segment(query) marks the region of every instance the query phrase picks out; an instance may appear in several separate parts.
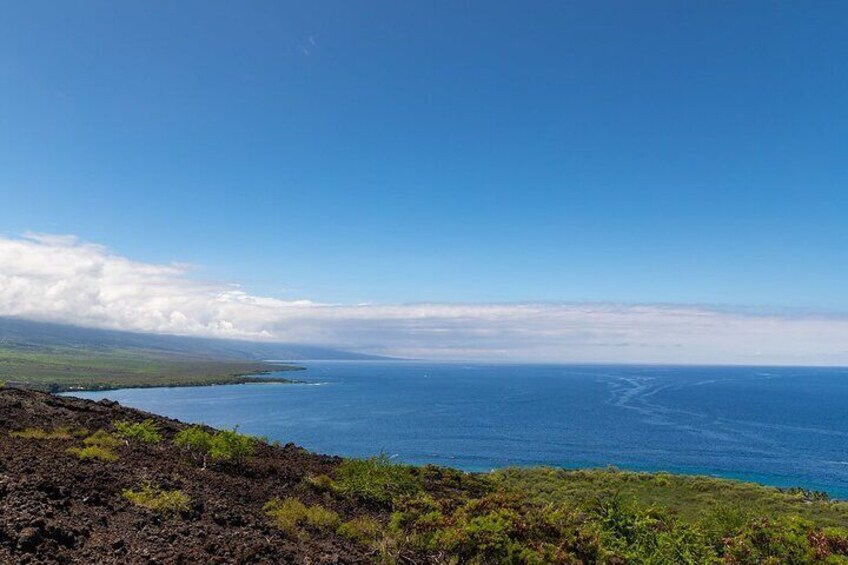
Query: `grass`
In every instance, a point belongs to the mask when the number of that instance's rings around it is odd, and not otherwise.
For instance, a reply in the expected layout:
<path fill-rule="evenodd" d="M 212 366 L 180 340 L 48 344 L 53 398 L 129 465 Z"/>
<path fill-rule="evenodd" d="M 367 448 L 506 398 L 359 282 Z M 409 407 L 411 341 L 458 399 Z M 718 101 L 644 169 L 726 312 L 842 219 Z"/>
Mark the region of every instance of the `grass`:
<path fill-rule="evenodd" d="M 781 492 L 774 489 L 719 479 L 601 470 L 577 471 L 538 469 L 504 469 L 483 476 L 492 486 L 488 493 L 454 492 L 428 488 L 426 492 L 392 499 L 393 512 L 381 543 L 395 563 L 408 551 L 433 557 L 448 556 L 455 563 L 561 564 L 586 563 L 613 563 L 643 565 L 709 564 L 762 565 L 848 564 L 848 530 L 843 528 L 845 503 L 817 500 L 807 494 Z"/>
<path fill-rule="evenodd" d="M 283 500 L 273 499 L 266 503 L 263 509 L 274 525 L 291 537 L 297 537 L 302 533 L 301 527 L 306 526 L 316 530 L 332 530 L 338 527 L 341 521 L 337 513 L 319 505 L 307 506 L 295 498 L 288 498 Z"/>
<path fill-rule="evenodd" d="M 612 563 L 642 565 L 749 565 L 812 564 L 848 565 L 848 502 L 829 501 L 819 493 L 781 490 L 738 481 L 661 473 L 638 473 L 607 469 L 573 471 L 547 468 L 505 469 L 486 474 L 468 474 L 435 467 L 407 467 L 382 456 L 369 459 L 343 461 L 332 476 L 319 475 L 303 481 L 315 492 L 349 502 L 355 501 L 370 512 L 339 524 L 335 533 L 373 550 L 382 563 L 425 562 L 484 564 L 569 565 L 576 563 Z M 266 508 L 279 527 L 295 535 L 306 521 L 307 507 L 295 500 L 275 501 Z M 382 524 L 372 512 L 391 508 L 388 524 Z"/>
<path fill-rule="evenodd" d="M 45 430 L 41 428 L 27 428 L 23 430 L 10 432 L 10 437 L 25 439 L 48 440 L 68 440 L 73 439 L 81 434 L 85 435 L 87 432 L 84 430 L 61 427 L 53 430 Z"/>
<path fill-rule="evenodd" d="M 338 534 L 351 540 L 361 545 L 370 546 L 377 542 L 382 536 L 383 526 L 376 520 L 368 516 L 358 516 L 341 524 L 337 530 Z"/>
<path fill-rule="evenodd" d="M 119 457 L 113 450 L 123 444 L 123 441 L 103 430 L 98 431 L 83 439 L 83 447 L 70 448 L 66 451 L 82 460 L 91 460 L 91 459 L 109 462 L 117 461 Z"/>
<path fill-rule="evenodd" d="M 83 440 L 83 444 L 88 447 L 98 447 L 106 449 L 112 449 L 123 445 L 123 441 L 102 429 L 92 434 L 84 439 Z"/>
<path fill-rule="evenodd" d="M 275 370 L 285 370 L 292 367 L 271 366 L 260 362 L 210 359 L 183 354 L 176 354 L 127 349 L 110 349 L 59 347 L 40 348 L 35 350 L 0 347 L 0 380 L 8 386 L 22 386 L 53 392 L 165 386 L 198 386 L 214 384 L 233 384 L 251 381 L 246 375 Z M 287 379 L 277 379 L 283 383 Z"/>
<path fill-rule="evenodd" d="M 119 457 L 113 451 L 107 448 L 106 448 L 93 445 L 80 448 L 70 448 L 66 451 L 82 460 L 89 460 L 93 459 L 108 462 L 118 461 Z"/>
<path fill-rule="evenodd" d="M 666 508 L 682 519 L 691 522 L 722 509 L 738 510 L 750 515 L 773 516 L 798 516 L 822 526 L 848 527 L 848 502 L 820 500 L 805 491 L 783 492 L 775 488 L 744 482 L 700 476 L 675 475 L 666 473 L 639 473 L 613 469 L 569 470 L 546 468 L 506 469 L 493 472 L 490 476 L 498 486 L 524 493 L 532 499 L 545 503 L 566 503 L 583 507 L 604 496 L 616 495 L 633 500 L 641 505 Z"/>
<path fill-rule="evenodd" d="M 144 484 L 140 489 L 127 489 L 122 492 L 122 496 L 134 504 L 164 515 L 183 513 L 189 511 L 191 499 L 180 490 L 164 490 L 149 484 Z"/>
<path fill-rule="evenodd" d="M 422 485 L 412 467 L 393 463 L 386 454 L 366 459 L 346 459 L 338 468 L 335 473 L 335 490 L 340 493 L 362 501 L 388 505 L 395 499 L 402 496 L 414 494 L 422 489 Z"/>

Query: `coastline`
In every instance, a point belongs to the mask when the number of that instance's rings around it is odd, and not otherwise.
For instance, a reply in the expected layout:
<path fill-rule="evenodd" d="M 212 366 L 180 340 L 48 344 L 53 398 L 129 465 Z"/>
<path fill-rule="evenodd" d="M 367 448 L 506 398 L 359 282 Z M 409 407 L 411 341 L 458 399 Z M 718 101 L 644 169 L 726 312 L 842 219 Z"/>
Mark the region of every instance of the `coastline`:
<path fill-rule="evenodd" d="M 132 385 L 83 385 L 76 387 L 71 384 L 46 391 L 56 394 L 61 394 L 77 392 L 103 392 L 128 389 L 175 388 L 186 388 L 227 385 L 256 384 L 274 383 L 279 384 L 301 384 L 307 382 L 304 381 L 280 377 L 258 378 L 253 376 L 270 374 L 280 371 L 300 371 L 306 369 L 303 367 L 291 367 L 291 368 L 247 373 L 203 381 L 190 381 L 167 384 L 143 383 Z M 16 383 L 7 383 L 7 386 L 14 386 Z"/>
<path fill-rule="evenodd" d="M 447 555 L 457 562 L 500 563 L 587 563 L 668 562 L 668 555 L 697 555 L 687 562 L 707 565 L 737 554 L 739 540 L 752 540 L 783 563 L 799 554 L 848 557 L 848 503 L 826 499 L 807 491 L 786 491 L 751 483 L 700 476 L 631 472 L 610 468 L 570 470 L 547 467 L 501 469 L 486 473 L 466 473 L 447 467 L 402 465 L 385 456 L 355 459 L 313 453 L 293 443 L 284 445 L 232 431 L 220 431 L 124 406 L 112 400 L 93 401 L 29 390 L 0 389 L 1 516 L 0 562 L 45 562 L 58 558 L 67 563 L 148 561 L 152 554 L 158 562 L 242 562 L 246 556 L 270 563 L 307 563 L 316 556 L 329 556 L 326 563 L 371 563 L 381 547 L 389 551 L 390 563 L 438 563 Z M 244 441 L 250 448 L 237 459 L 235 451 L 203 461 L 180 439 L 187 431 Z M 423 532 L 434 539 L 461 540 L 446 547 L 417 537 Z M 794 539 L 791 547 L 770 544 L 772 539 Z M 499 543 L 485 546 L 477 542 L 480 534 Z M 523 562 L 511 558 L 516 554 L 532 557 Z M 819 559 L 791 560 L 805 565 Z"/>
<path fill-rule="evenodd" d="M 169 388 L 181 388 L 262 383 L 297 384 L 304 382 L 299 380 L 280 377 L 259 377 L 280 372 L 290 372 L 305 371 L 306 367 L 294 365 L 286 365 L 272 366 L 266 363 L 224 376 L 175 377 L 171 380 L 161 382 L 152 378 L 146 378 L 140 375 L 126 382 L 113 382 L 105 381 L 60 383 L 48 381 L 44 382 L 9 379 L 1 382 L 4 387 L 36 390 L 56 394 L 80 392 L 101 392 L 130 389 Z"/>
<path fill-rule="evenodd" d="M 296 443 L 316 452 L 351 457 L 367 457 L 383 449 L 403 462 L 416 465 L 437 464 L 473 473 L 508 467 L 552 466 L 573 469 L 603 468 L 610 465 L 630 471 L 667 472 L 677 475 L 718 477 L 785 489 L 800 488 L 828 493 L 832 498 L 848 499 L 843 467 L 830 471 L 827 467 L 785 463 L 765 468 L 748 457 L 713 456 L 698 445 L 686 444 L 687 451 L 678 449 L 680 440 L 698 440 L 698 436 L 670 425 L 660 428 L 667 441 L 656 445 L 622 443 L 622 438 L 633 437 L 637 440 L 656 431 L 654 422 L 644 422 L 643 414 L 617 405 L 620 396 L 634 387 L 627 376 L 633 373 L 648 381 L 652 377 L 639 368 L 597 381 L 580 373 L 572 378 L 545 368 L 521 367 L 522 380 L 515 379 L 516 369 L 487 366 L 479 370 L 422 364 L 399 367 L 393 363 L 340 365 L 315 361 L 306 363 L 309 370 L 301 379 L 330 386 L 269 387 L 261 390 L 250 387 L 201 388 L 193 387 L 180 391 L 151 391 L 80 392 L 79 396 L 96 400 L 106 397 L 130 406 L 190 422 L 203 422 L 227 429 L 237 424 L 248 433 Z M 528 413 L 526 400 L 533 406 L 558 408 L 564 399 L 582 396 L 607 400 L 584 404 L 590 413 L 580 412 L 578 402 L 566 414 L 545 414 L 537 409 Z M 538 426 L 512 425 L 513 418 L 523 418 L 529 422 L 558 422 L 563 431 L 553 435 Z M 699 382 L 704 369 L 674 372 L 674 383 Z M 484 398 L 475 400 L 466 395 L 470 387 L 477 392 L 485 374 Z M 769 441 L 788 441 L 808 434 L 762 436 Z M 556 383 L 541 396 L 534 383 Z M 628 406 L 642 407 L 640 396 L 627 396 Z M 603 450 L 589 442 L 593 436 L 606 438 Z M 757 443 L 736 443 L 737 452 L 758 447 Z M 441 418 L 433 428 L 433 407 L 442 407 Z M 469 429 L 477 430 L 457 440 L 450 434 Z M 454 402 L 465 406 L 465 417 L 451 407 Z M 755 385 L 763 405 L 767 388 Z M 744 375 L 729 375 L 727 383 L 751 372 L 739 370 Z M 207 412 L 211 402 L 218 408 L 213 416 Z M 297 378 L 298 374 L 278 374 L 284 378 Z M 419 377 L 399 379 L 400 374 Z M 725 369 L 713 370 L 724 377 Z M 510 440 L 521 436 L 521 443 Z M 823 451 L 828 445 L 817 444 Z"/>

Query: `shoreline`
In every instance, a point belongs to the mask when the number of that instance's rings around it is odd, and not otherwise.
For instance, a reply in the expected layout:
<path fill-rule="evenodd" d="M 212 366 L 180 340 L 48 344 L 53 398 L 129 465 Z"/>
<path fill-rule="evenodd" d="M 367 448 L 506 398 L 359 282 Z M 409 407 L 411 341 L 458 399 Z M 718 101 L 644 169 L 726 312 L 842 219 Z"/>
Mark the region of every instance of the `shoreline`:
<path fill-rule="evenodd" d="M 294 365 L 281 365 L 277 367 L 261 370 L 251 370 L 221 377 L 211 377 L 207 379 L 188 379 L 183 381 L 167 382 L 143 382 L 143 378 L 138 382 L 119 383 L 101 382 L 86 384 L 43 383 L 13 380 L 7 380 L 2 382 L 0 387 L 34 390 L 56 394 L 61 394 L 79 392 L 104 392 L 128 389 L 181 388 L 264 383 L 291 384 L 299 384 L 306 382 L 282 377 L 256 378 L 262 375 L 267 375 L 279 372 L 290 372 L 305 371 L 306 367 Z"/>
<path fill-rule="evenodd" d="M 725 462 L 700 459 L 681 463 L 672 457 L 620 458 L 617 450 L 597 452 L 592 456 L 581 457 L 579 453 L 558 453 L 540 457 L 537 449 L 529 447 L 530 455 L 504 458 L 495 453 L 468 455 L 469 451 L 452 451 L 449 457 L 434 456 L 426 457 L 410 453 L 405 453 L 404 462 L 414 465 L 437 464 L 468 472 L 487 472 L 493 469 L 516 466 L 526 468 L 550 466 L 574 470 L 585 469 L 601 469 L 613 466 L 629 472 L 668 473 L 677 476 L 701 476 L 761 485 L 779 490 L 801 489 L 806 491 L 827 493 L 830 499 L 848 501 L 848 488 L 839 481 L 827 480 L 819 473 L 806 472 L 802 468 L 793 473 L 776 473 L 744 465 L 732 467 Z M 285 432 L 276 434 L 270 428 L 260 426 L 252 431 L 260 435 L 275 436 L 284 441 L 300 441 L 317 452 L 349 457 L 361 457 L 376 453 L 375 449 L 387 444 L 360 442 L 354 446 L 341 444 L 320 438 L 315 441 L 309 441 L 295 432 L 293 436 Z M 121 391 L 109 396 L 109 391 L 126 390 L 125 401 L 142 409 L 148 409 L 156 413 L 157 399 L 169 396 L 169 391 L 133 393 L 132 388 L 152 388 L 148 387 L 122 387 L 101 390 L 65 391 L 69 395 L 79 392 L 81 396 L 96 399 L 104 398 L 117 399 L 122 396 Z M 253 372 L 247 378 L 229 379 L 221 383 L 209 383 L 211 387 L 217 384 L 251 384 L 275 382 L 306 385 L 313 384 L 310 378 L 295 380 L 296 375 L 282 374 L 273 379 L 261 377 L 270 371 Z M 180 398 L 204 398 L 207 394 L 222 398 L 238 398 L 245 395 L 267 394 L 234 388 L 230 389 L 191 392 L 187 391 Z M 241 423 L 240 410 L 237 405 L 227 404 L 236 416 L 220 420 L 227 426 Z M 278 394 L 291 399 L 290 391 L 297 398 L 306 393 L 281 388 L 267 391 L 270 396 Z M 166 417 L 179 417 L 180 410 L 175 407 L 169 412 L 166 407 L 159 406 Z M 303 377 L 320 378 L 324 374 L 318 369 L 314 374 Z M 134 405 L 132 398 L 138 399 Z M 163 386 L 154 388 L 173 388 Z"/>
<path fill-rule="evenodd" d="M 806 491 L 788 491 L 740 481 L 665 473 L 636 473 L 613 468 L 569 470 L 555 467 L 506 468 L 484 473 L 465 473 L 446 466 L 402 464 L 385 455 L 359 459 L 317 454 L 292 443 L 269 442 L 267 438 L 243 435 L 238 429 L 217 429 L 130 408 L 112 400 L 88 400 L 30 390 L 0 389 L 1 516 L 0 563 L 61 561 L 71 563 L 159 561 L 163 562 L 250 561 L 274 563 L 307 563 L 317 556 L 331 556 L 327 563 L 369 563 L 381 547 L 391 549 L 392 563 L 437 563 L 450 556 L 455 562 L 516 563 L 515 554 L 530 556 L 524 563 L 588 563 L 667 562 L 670 554 L 702 556 L 688 561 L 704 565 L 722 562 L 738 554 L 738 540 L 753 540 L 781 563 L 819 563 L 822 547 L 839 561 L 848 556 L 848 504 Z M 469 542 L 444 548 L 417 537 L 422 531 L 436 540 L 459 534 Z M 498 554 L 478 552 L 481 523 L 485 538 L 497 541 Z M 788 547 L 772 540 L 794 540 Z M 193 437 L 211 440 L 205 447 Z"/>
<path fill-rule="evenodd" d="M 789 486 L 781 486 L 738 476 L 704 472 L 661 469 L 654 469 L 610 463 L 601 465 L 572 466 L 550 463 L 540 463 L 528 465 L 506 465 L 485 470 L 472 470 L 440 463 L 400 462 L 403 465 L 416 468 L 437 467 L 449 469 L 469 475 L 484 476 L 513 470 L 527 472 L 553 472 L 569 474 L 592 473 L 607 473 L 630 477 L 634 480 L 652 480 L 663 477 L 684 481 L 717 481 L 730 484 L 768 489 L 780 494 L 800 496 L 804 499 L 835 503 L 848 504 L 848 498 L 831 494 L 827 491 L 795 485 Z M 166 386 L 160 385 L 143 385 L 131 387 L 110 388 L 86 390 L 72 390 L 59 392 L 41 391 L 56 397 L 74 399 L 101 404 L 105 402 L 110 405 L 152 416 L 157 419 L 165 419 L 187 426 L 192 424 L 165 414 L 127 406 L 115 400 L 105 399 L 97 400 L 75 397 L 70 393 L 77 392 L 107 392 L 111 390 L 158 388 L 186 388 L 208 386 L 219 386 L 218 383 L 197 383 L 191 384 Z M 236 382 L 222 382 L 220 385 L 235 384 L 261 384 L 265 383 L 302 384 L 308 382 L 281 378 L 267 379 L 251 379 L 250 375 L 270 374 L 277 371 L 265 371 L 246 375 L 238 375 L 233 378 Z M 316 451 L 302 446 L 297 447 L 315 456 L 342 459 L 360 459 L 361 457 Z M 306 370 L 305 367 L 291 366 L 288 370 L 295 371 Z M 214 426 L 201 424 L 212 429 L 225 430 Z"/>
<path fill-rule="evenodd" d="M 750 485 L 771 490 L 777 493 L 800 496 L 812 500 L 824 500 L 832 502 L 848 503 L 848 496 L 831 492 L 835 485 L 801 486 L 802 481 L 782 485 L 764 480 L 759 480 L 749 473 L 737 472 L 724 473 L 705 469 L 699 470 L 688 470 L 671 467 L 655 467 L 614 463 L 582 465 L 573 465 L 551 462 L 541 462 L 530 464 L 512 464 L 483 468 L 439 462 L 413 461 L 400 461 L 405 465 L 417 468 L 431 466 L 444 467 L 470 475 L 488 475 L 511 469 L 518 469 L 530 472 L 538 472 L 549 470 L 566 473 L 614 473 L 639 479 L 651 479 L 663 476 L 684 481 L 689 480 L 714 480 L 727 482 L 738 485 Z M 69 390 L 51 394 L 65 398 L 78 398 L 94 402 L 108 401 L 132 410 L 137 410 L 158 418 L 170 419 L 184 423 L 184 421 L 171 415 L 125 405 L 116 400 L 104 398 L 96 400 L 84 397 L 74 397 L 73 392 L 107 392 L 117 390 L 129 390 L 151 388 L 189 388 L 235 384 L 264 384 L 268 383 L 297 384 L 309 384 L 309 382 L 282 378 L 264 379 L 253 379 L 248 375 L 243 375 L 231 381 L 219 383 L 203 383 L 169 386 L 158 385 L 89 390 Z M 324 451 L 303 447 L 310 453 L 321 456 L 354 459 L 368 456 L 343 454 L 331 451 Z M 267 371 L 250 375 L 268 374 L 275 371 Z M 209 426 L 215 429 L 227 429 L 224 427 Z M 295 368 L 289 370 L 305 370 L 305 368 Z M 283 442 L 282 438 L 271 438 Z"/>

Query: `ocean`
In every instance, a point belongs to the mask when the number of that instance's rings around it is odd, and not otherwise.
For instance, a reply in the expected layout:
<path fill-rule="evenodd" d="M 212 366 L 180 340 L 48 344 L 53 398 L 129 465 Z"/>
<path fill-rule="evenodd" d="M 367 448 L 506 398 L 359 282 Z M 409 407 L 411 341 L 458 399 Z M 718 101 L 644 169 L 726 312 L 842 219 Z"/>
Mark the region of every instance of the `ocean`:
<path fill-rule="evenodd" d="M 496 467 L 542 465 L 576 468 L 614 465 L 626 469 L 694 473 L 748 480 L 781 487 L 795 486 L 825 491 L 835 497 L 848 498 L 848 368 L 701 367 L 566 365 L 468 364 L 379 361 L 298 361 L 308 370 L 278 375 L 305 381 L 302 385 L 269 383 L 202 387 L 137 389 L 72 394 L 91 399 L 111 398 L 122 404 L 186 421 L 239 430 L 283 442 L 294 442 L 312 451 L 347 456 L 367 456 L 384 452 L 403 462 L 439 464 L 472 471 L 487 471 Z"/>

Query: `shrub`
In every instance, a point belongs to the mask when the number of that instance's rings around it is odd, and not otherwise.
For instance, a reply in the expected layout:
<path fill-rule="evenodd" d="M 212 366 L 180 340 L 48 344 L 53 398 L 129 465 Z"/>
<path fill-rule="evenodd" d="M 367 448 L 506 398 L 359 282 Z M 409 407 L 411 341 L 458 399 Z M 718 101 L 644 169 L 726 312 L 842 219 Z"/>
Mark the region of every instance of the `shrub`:
<path fill-rule="evenodd" d="M 188 451 L 196 462 L 206 467 L 207 457 L 217 461 L 231 462 L 241 467 L 249 456 L 253 455 L 256 441 L 253 437 L 237 433 L 237 427 L 230 431 L 224 430 L 213 434 L 208 432 L 200 426 L 192 426 L 179 432 L 174 439 L 175 445 Z"/>
<path fill-rule="evenodd" d="M 264 505 L 263 509 L 268 517 L 271 518 L 274 525 L 285 533 L 292 537 L 296 535 L 298 531 L 298 527 L 304 519 L 306 512 L 306 506 L 297 499 L 289 498 L 283 500 L 273 499 Z"/>
<path fill-rule="evenodd" d="M 206 462 L 212 443 L 212 434 L 199 426 L 192 426 L 179 431 L 174 438 L 174 444 L 178 447 L 187 451 L 197 464 L 201 464 L 204 469 L 206 466 Z"/>
<path fill-rule="evenodd" d="M 346 459 L 336 470 L 336 488 L 338 492 L 364 501 L 373 502 L 383 505 L 389 505 L 395 499 L 399 497 L 414 494 L 422 490 L 421 484 L 410 467 L 393 463 L 386 454 L 366 459 Z"/>
<path fill-rule="evenodd" d="M 330 477 L 324 474 L 312 476 L 303 479 L 306 484 L 317 492 L 323 493 L 324 492 L 331 492 L 336 489 L 336 485 Z"/>
<path fill-rule="evenodd" d="M 724 551 L 725 562 L 742 565 L 771 564 L 776 565 L 786 563 L 796 564 L 810 563 L 815 560 L 815 553 L 809 542 L 808 537 L 813 531 L 812 525 L 800 520 L 780 520 L 758 519 L 752 521 L 736 536 L 727 540 Z"/>
<path fill-rule="evenodd" d="M 433 557 L 449 555 L 450 562 L 475 564 L 572 565 L 576 563 L 619 563 L 605 559 L 610 555 L 602 549 L 600 536 L 596 523 L 588 522 L 586 513 L 565 506 L 559 507 L 534 503 L 519 494 L 495 491 L 480 498 L 468 499 L 450 512 L 457 499 L 436 499 L 427 494 L 400 499 L 391 518 L 387 534 L 381 540 L 384 544 L 388 541 L 394 544 L 393 556 L 407 551 L 423 552 Z M 648 564 L 655 565 L 653 561 L 622 561 L 620 563 Z"/>
<path fill-rule="evenodd" d="M 637 505 L 631 500 L 625 500 L 620 496 L 612 496 L 598 501 L 593 511 L 596 519 L 600 521 L 601 535 L 606 547 L 628 562 L 664 565 L 712 563 L 718 559 L 716 553 L 709 541 L 709 537 L 699 529 L 683 523 L 664 510 L 652 507 L 644 508 Z"/>
<path fill-rule="evenodd" d="M 140 441 L 144 443 L 157 443 L 161 441 L 162 437 L 152 419 L 147 419 L 139 423 L 132 423 L 124 421 L 119 421 L 114 423 L 117 435 L 126 439 L 130 439 Z"/>
<path fill-rule="evenodd" d="M 521 563 L 519 557 L 526 548 L 521 542 L 520 536 L 530 533 L 525 531 L 526 518 L 517 497 L 497 493 L 480 499 L 474 499 L 457 509 L 444 526 L 436 523 L 435 534 L 431 543 L 445 549 L 465 562 L 498 563 Z M 431 513 L 424 513 L 424 517 Z"/>
<path fill-rule="evenodd" d="M 314 505 L 307 508 L 305 516 L 305 520 L 306 524 L 316 529 L 322 530 L 335 529 L 340 523 L 339 515 L 335 512 L 320 505 Z"/>
<path fill-rule="evenodd" d="M 297 499 L 288 498 L 283 500 L 273 499 L 266 503 L 263 509 L 274 524 L 278 528 L 291 537 L 296 537 L 300 531 L 300 526 L 305 525 L 317 530 L 328 530 L 337 527 L 340 521 L 338 514 L 319 505 L 307 507 Z"/>
<path fill-rule="evenodd" d="M 237 427 L 230 431 L 224 430 L 218 432 L 213 435 L 210 447 L 209 454 L 214 460 L 231 462 L 238 466 L 242 466 L 246 462 L 247 458 L 253 454 L 256 440 L 253 437 L 237 433 Z"/>
<path fill-rule="evenodd" d="M 92 445 L 81 448 L 69 448 L 67 451 L 82 460 L 94 459 L 109 462 L 118 460 L 118 455 L 114 453 L 111 449 L 95 445 Z"/>
<path fill-rule="evenodd" d="M 395 504 L 396 510 L 391 516 L 389 528 L 392 533 L 401 534 L 407 544 L 416 549 L 423 550 L 434 549 L 436 538 L 442 528 L 446 525 L 447 521 L 442 512 L 442 505 L 428 494 L 420 494 L 415 496 L 402 498 Z"/>
<path fill-rule="evenodd" d="M 185 512 L 189 510 L 190 498 L 180 490 L 166 490 L 147 484 L 136 490 L 127 489 L 122 492 L 122 496 L 134 504 L 151 510 L 161 514 L 175 514 Z"/>
<path fill-rule="evenodd" d="M 114 453 L 113 449 L 123 444 L 119 439 L 101 429 L 82 440 L 85 447 L 79 448 L 70 448 L 67 451 L 82 460 L 95 459 L 110 462 L 118 459 L 118 455 Z"/>
<path fill-rule="evenodd" d="M 379 540 L 382 534 L 382 527 L 380 523 L 374 519 L 368 516 L 359 516 L 343 523 L 337 528 L 337 533 L 353 541 L 362 545 L 371 546 Z"/>
<path fill-rule="evenodd" d="M 717 553 L 723 552 L 726 540 L 735 536 L 751 521 L 752 517 L 749 513 L 735 507 L 724 504 L 720 504 L 708 511 L 698 523 L 699 528 L 704 534 L 708 543 L 712 546 Z"/>

